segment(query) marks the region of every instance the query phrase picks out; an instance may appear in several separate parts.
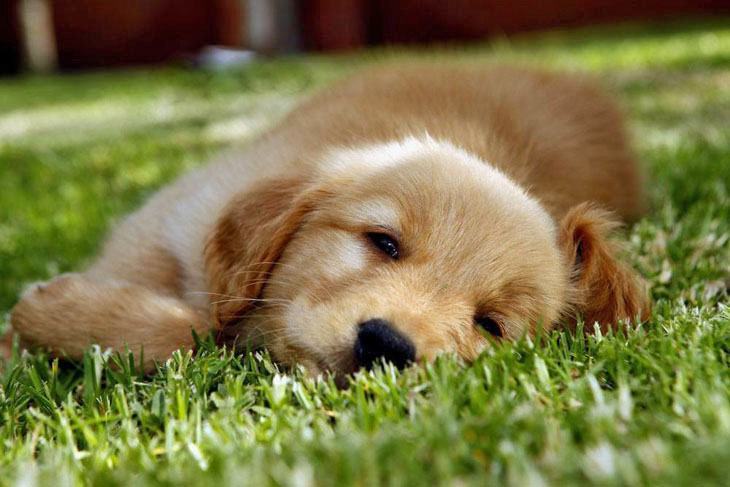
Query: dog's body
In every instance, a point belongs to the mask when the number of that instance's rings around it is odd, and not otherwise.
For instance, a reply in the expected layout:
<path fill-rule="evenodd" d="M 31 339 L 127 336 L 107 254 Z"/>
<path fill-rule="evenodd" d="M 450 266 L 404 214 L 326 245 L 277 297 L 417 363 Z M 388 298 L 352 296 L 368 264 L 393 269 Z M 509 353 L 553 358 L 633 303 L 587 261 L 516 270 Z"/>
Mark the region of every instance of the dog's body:
<path fill-rule="evenodd" d="M 522 69 L 415 66 L 378 69 L 356 76 L 312 97 L 247 149 L 192 172 L 160 192 L 115 229 L 98 260 L 83 274 L 70 274 L 30 288 L 13 311 L 10 324 L 24 342 L 77 358 L 89 344 L 143 351 L 147 367 L 181 347 L 193 347 L 191 329 L 201 334 L 217 328 L 223 337 L 240 336 L 271 348 L 276 359 L 288 364 L 301 363 L 312 370 L 351 371 L 373 354 L 395 360 L 403 354 L 410 360 L 452 350 L 471 360 L 486 344 L 471 319 L 476 315 L 491 333 L 510 338 L 562 320 L 573 324 L 576 311 L 607 326 L 619 319 L 645 318 L 648 308 L 640 279 L 613 258 L 614 249 L 604 238 L 611 225 L 603 211 L 580 203 L 591 202 L 631 221 L 642 213 L 641 185 L 637 166 L 628 148 L 620 116 L 613 104 L 589 83 L 573 76 L 549 74 Z M 364 349 L 366 340 L 392 344 L 394 337 L 407 344 L 383 354 Z M 368 245 L 372 242 L 398 262 L 390 262 Z"/>

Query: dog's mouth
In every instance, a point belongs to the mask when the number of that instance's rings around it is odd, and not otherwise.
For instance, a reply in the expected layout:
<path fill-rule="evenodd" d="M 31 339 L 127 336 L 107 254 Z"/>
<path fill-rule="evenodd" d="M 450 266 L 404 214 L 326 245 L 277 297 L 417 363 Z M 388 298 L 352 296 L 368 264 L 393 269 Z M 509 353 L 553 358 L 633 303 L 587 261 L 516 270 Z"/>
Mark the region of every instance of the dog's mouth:
<path fill-rule="evenodd" d="M 404 335 L 396 331 L 392 325 L 383 319 L 371 319 L 359 325 L 356 339 L 351 344 L 341 346 L 337 352 L 325 354 L 313 352 L 304 365 L 313 375 L 330 374 L 338 386 L 343 387 L 349 383 L 349 378 L 357 371 L 363 369 L 369 370 L 383 363 L 389 363 L 400 369 L 407 367 L 416 360 L 416 350 L 411 340 Z"/>
<path fill-rule="evenodd" d="M 352 353 L 351 349 L 343 349 L 340 352 L 326 356 L 327 357 L 321 356 L 315 359 L 319 372 L 326 374 L 328 373 L 336 377 L 340 376 L 344 377 L 349 376 L 356 372 L 360 367 Z"/>

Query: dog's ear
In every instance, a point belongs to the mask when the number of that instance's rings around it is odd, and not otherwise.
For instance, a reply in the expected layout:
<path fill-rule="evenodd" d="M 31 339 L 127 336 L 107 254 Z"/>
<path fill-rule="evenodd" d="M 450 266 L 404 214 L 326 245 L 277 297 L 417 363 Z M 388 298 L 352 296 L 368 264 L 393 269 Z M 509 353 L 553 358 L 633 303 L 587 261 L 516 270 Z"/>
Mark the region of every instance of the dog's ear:
<path fill-rule="evenodd" d="M 560 237 L 560 245 L 568 263 L 572 266 L 571 273 L 572 290 L 569 300 L 573 312 L 577 312 L 583 317 L 587 331 L 591 331 L 595 322 L 599 322 L 602 332 L 616 326 L 619 320 L 644 321 L 649 318 L 650 306 L 644 282 L 636 272 L 618 259 L 619 245 L 610 237 L 614 230 L 620 226 L 612 217 L 610 213 L 589 204 L 585 203 L 571 208 L 561 222 Z"/>
<path fill-rule="evenodd" d="M 266 180 L 233 198 L 223 210 L 207 240 L 204 253 L 213 320 L 218 329 L 238 320 L 255 305 L 272 270 L 287 244 L 300 225 L 304 216 L 310 211 L 316 198 L 307 192 L 307 183 L 298 179 Z"/>

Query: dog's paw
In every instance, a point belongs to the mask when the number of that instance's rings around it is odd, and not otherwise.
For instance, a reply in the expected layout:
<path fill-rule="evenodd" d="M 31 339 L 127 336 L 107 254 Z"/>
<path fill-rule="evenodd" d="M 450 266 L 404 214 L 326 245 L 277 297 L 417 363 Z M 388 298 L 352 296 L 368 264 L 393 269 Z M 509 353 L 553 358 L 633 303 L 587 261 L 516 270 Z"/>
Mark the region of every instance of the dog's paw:
<path fill-rule="evenodd" d="M 21 292 L 20 299 L 22 301 L 27 299 L 31 299 L 35 297 L 41 297 L 45 295 L 56 294 L 61 291 L 63 287 L 67 285 L 69 281 L 79 274 L 67 273 L 66 274 L 62 274 L 48 281 L 38 281 L 30 284 Z"/>
<path fill-rule="evenodd" d="M 69 295 L 77 278 L 78 274 L 64 274 L 48 281 L 30 284 L 21 294 L 20 299 L 11 311 L 10 316 L 10 322 L 13 328 L 23 337 L 28 328 L 32 328 L 39 323 L 44 323 L 52 319 L 56 313 L 50 311 L 59 300 Z"/>
<path fill-rule="evenodd" d="M 40 292 L 47 286 L 48 282 L 44 281 L 38 281 L 27 285 L 20 294 L 20 299 L 23 300 L 30 298 L 33 295 Z"/>

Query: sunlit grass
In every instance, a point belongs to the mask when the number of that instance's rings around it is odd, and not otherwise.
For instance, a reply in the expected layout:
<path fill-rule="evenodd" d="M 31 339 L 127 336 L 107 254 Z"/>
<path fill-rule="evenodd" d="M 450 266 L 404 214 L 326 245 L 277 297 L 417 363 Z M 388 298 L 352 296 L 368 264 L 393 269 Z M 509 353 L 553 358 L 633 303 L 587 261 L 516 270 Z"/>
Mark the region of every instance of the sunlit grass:
<path fill-rule="evenodd" d="M 200 164 L 225 146 L 250 140 L 309 91 L 360 66 L 383 59 L 442 58 L 468 63 L 513 61 L 592 72 L 620 97 L 630 118 L 633 136 L 648 173 L 651 213 L 627 231 L 628 256 L 650 282 L 655 306 L 652 321 L 626 334 L 578 338 L 560 334 L 497 346 L 468 367 L 450 358 L 399 373 L 389 368 L 356 376 L 350 389 L 338 390 L 331 382 L 308 379 L 298 371 L 280 372 L 264 354 L 235 356 L 205 340 L 197 357 L 179 352 L 153 376 L 141 376 L 130 360 L 92 349 L 81 364 L 58 363 L 38 354 L 17 357 L 0 374 L 0 485 L 71 485 L 80 482 L 102 485 L 406 485 L 510 483 L 514 484 L 726 485 L 730 474 L 730 195 L 730 20 L 588 29 L 471 46 L 423 51 L 382 50 L 356 55 L 306 57 L 260 62 L 242 70 L 215 74 L 174 68 L 0 80 L 0 310 L 8 312 L 25 284 L 82 266 L 92 256 L 110 225 L 179 173 Z"/>

